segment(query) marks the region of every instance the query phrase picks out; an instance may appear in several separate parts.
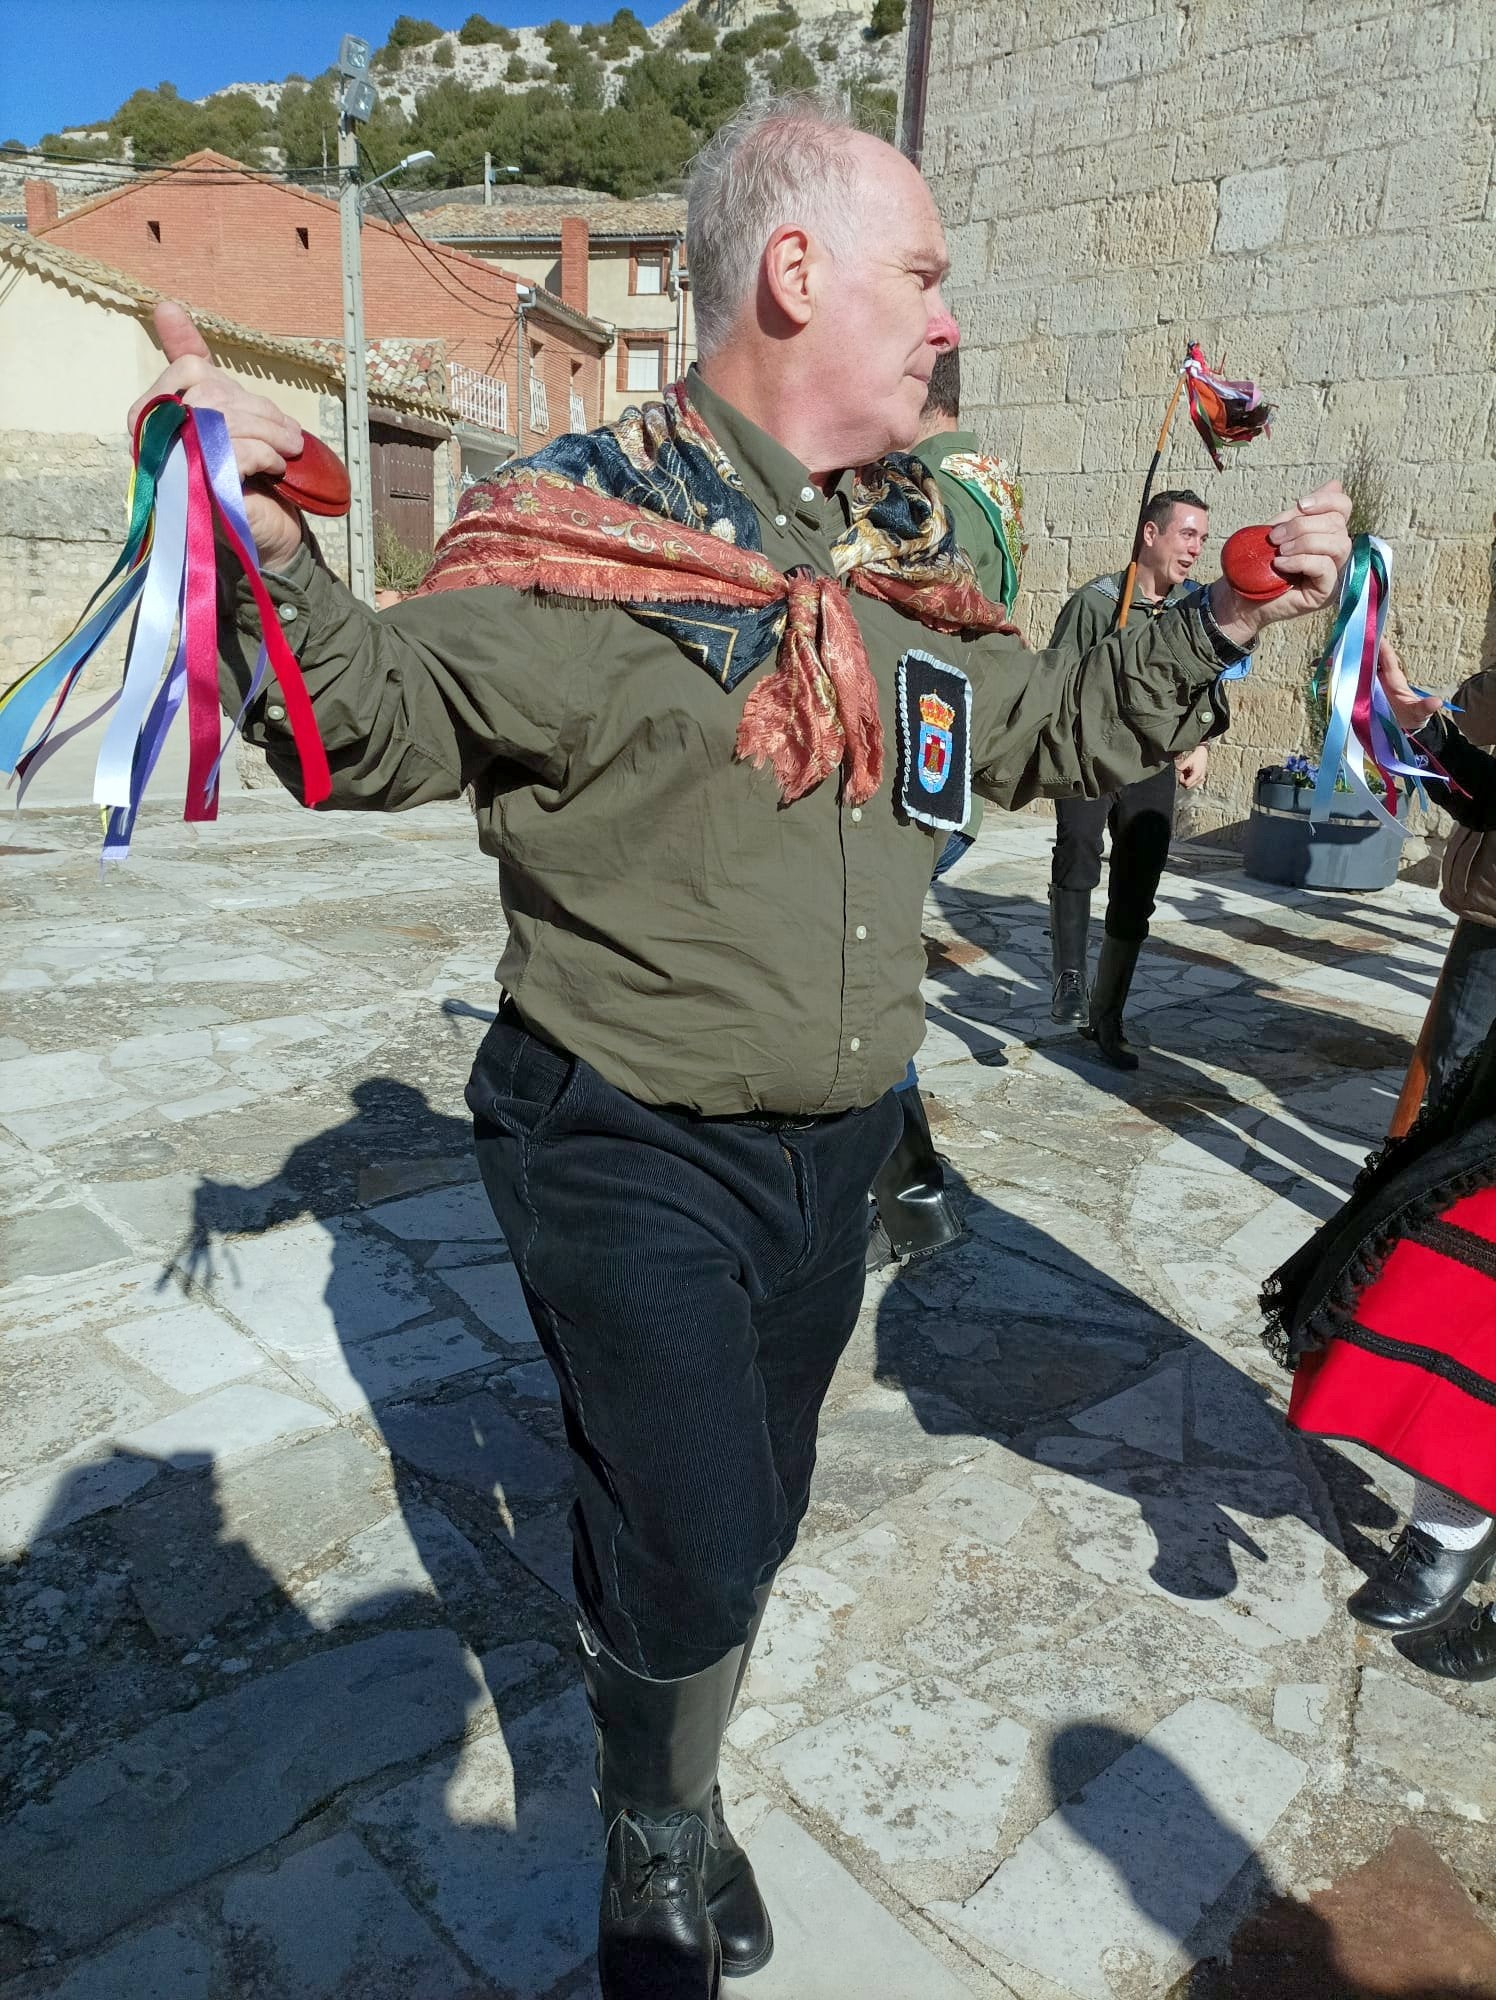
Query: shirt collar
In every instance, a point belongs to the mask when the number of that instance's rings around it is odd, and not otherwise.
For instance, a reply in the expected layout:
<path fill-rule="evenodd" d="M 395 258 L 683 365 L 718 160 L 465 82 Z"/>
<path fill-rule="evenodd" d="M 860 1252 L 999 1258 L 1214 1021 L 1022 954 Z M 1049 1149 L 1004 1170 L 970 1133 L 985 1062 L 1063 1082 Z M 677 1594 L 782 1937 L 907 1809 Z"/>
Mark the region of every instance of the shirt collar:
<path fill-rule="evenodd" d="M 911 452 L 932 470 L 937 470 L 944 458 L 954 453 L 979 453 L 980 447 L 976 434 L 962 429 L 937 433 L 911 447 Z"/>
<path fill-rule="evenodd" d="M 760 513 L 772 518 L 794 513 L 825 526 L 827 504 L 840 495 L 849 478 L 846 472 L 839 473 L 825 492 L 814 483 L 806 467 L 787 449 L 709 387 L 693 363 L 686 378 L 687 394 L 736 470 L 748 496 Z M 845 509 L 838 508 L 831 525 L 839 532 Z"/>

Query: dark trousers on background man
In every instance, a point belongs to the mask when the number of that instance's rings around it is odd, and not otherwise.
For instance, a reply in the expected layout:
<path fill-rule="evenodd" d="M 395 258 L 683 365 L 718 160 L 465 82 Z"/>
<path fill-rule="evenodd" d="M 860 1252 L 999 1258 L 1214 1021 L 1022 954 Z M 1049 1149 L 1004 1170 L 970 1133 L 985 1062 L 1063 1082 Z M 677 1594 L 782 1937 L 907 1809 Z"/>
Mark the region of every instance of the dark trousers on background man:
<path fill-rule="evenodd" d="M 1076 1021 L 1113 1066 L 1132 1070 L 1138 1063 L 1122 1032 L 1122 1016 L 1141 944 L 1147 936 L 1159 882 L 1168 858 L 1177 785 L 1176 767 L 1171 763 L 1134 784 L 1101 798 L 1058 800 L 1050 893 L 1054 962 L 1053 1018 Z M 1109 828 L 1111 837 L 1104 939 L 1094 987 L 1088 990 L 1087 969 L 1091 894 L 1100 883 L 1103 835 Z"/>
<path fill-rule="evenodd" d="M 1092 894 L 1100 883 L 1104 832 L 1111 832 L 1105 934 L 1130 942 L 1145 940 L 1160 880 L 1168 860 L 1178 779 L 1171 763 L 1145 779 L 1098 799 L 1066 798 L 1056 803 L 1057 834 L 1052 865 L 1053 886 Z"/>

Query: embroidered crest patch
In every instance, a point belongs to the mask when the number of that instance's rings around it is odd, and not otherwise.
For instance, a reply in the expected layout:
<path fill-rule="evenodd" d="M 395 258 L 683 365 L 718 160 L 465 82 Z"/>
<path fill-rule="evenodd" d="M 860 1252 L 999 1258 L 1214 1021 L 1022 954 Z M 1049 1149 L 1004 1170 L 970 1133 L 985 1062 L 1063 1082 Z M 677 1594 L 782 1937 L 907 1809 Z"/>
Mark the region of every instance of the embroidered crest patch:
<path fill-rule="evenodd" d="M 899 742 L 899 803 L 910 818 L 940 831 L 960 831 L 971 815 L 970 681 L 962 671 L 918 650 L 910 650 L 899 662 L 896 681 Z"/>

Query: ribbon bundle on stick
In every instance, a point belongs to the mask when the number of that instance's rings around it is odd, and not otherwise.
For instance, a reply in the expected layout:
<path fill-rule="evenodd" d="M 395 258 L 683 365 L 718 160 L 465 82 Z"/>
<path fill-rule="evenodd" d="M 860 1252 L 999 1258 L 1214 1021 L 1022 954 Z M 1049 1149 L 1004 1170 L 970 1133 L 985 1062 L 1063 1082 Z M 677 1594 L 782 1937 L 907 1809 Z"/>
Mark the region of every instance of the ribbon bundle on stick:
<path fill-rule="evenodd" d="M 0 771 L 18 774 L 22 792 L 39 767 L 79 730 L 113 710 L 97 759 L 93 799 L 105 811 L 104 859 L 126 856 L 139 808 L 174 720 L 186 710 L 189 765 L 184 817 L 189 822 L 213 820 L 217 813 L 220 768 L 225 751 L 218 697 L 215 530 L 241 567 L 260 613 L 264 637 L 250 687 L 234 729 L 273 671 L 299 756 L 304 803 L 319 804 L 332 790 L 327 760 L 303 680 L 260 575 L 227 427 L 217 411 L 190 409 L 174 396 L 147 404 L 135 428 L 127 539 L 116 562 L 69 636 L 0 695 Z M 63 708 L 98 648 L 132 605 L 134 617 L 123 681 L 97 710 L 67 731 L 58 731 Z"/>
<path fill-rule="evenodd" d="M 1182 393 L 1187 394 L 1191 417 L 1217 469 L 1222 469 L 1221 446 L 1245 444 L 1257 436 L 1268 434 L 1273 406 L 1263 401 L 1253 383 L 1230 381 L 1209 369 L 1198 342 L 1191 342 L 1173 390 L 1144 481 L 1130 559 L 1122 589 L 1117 624 L 1120 630 L 1127 625 L 1134 595 L 1146 513 L 1157 473 Z"/>
<path fill-rule="evenodd" d="M 1191 418 L 1217 470 L 1223 470 L 1222 448 L 1245 445 L 1259 436 L 1269 435 L 1273 406 L 1264 401 L 1254 383 L 1228 379 L 1209 368 L 1198 342 L 1189 345 L 1183 371 Z"/>
<path fill-rule="evenodd" d="M 1311 821 L 1323 821 L 1334 811 L 1338 780 L 1343 780 L 1356 804 L 1402 835 L 1408 830 L 1397 815 L 1397 777 L 1407 779 L 1423 798 L 1421 779 L 1450 782 L 1436 758 L 1413 745 L 1398 724 L 1376 672 L 1379 645 L 1387 614 L 1392 563 L 1389 547 L 1376 536 L 1358 535 L 1353 539 L 1351 559 L 1342 576 L 1338 610 L 1325 656 L 1315 667 L 1315 682 L 1323 685 L 1328 721 L 1310 812 Z M 1376 769 L 1384 787 L 1384 799 L 1378 797 L 1365 776 L 1368 762 Z"/>

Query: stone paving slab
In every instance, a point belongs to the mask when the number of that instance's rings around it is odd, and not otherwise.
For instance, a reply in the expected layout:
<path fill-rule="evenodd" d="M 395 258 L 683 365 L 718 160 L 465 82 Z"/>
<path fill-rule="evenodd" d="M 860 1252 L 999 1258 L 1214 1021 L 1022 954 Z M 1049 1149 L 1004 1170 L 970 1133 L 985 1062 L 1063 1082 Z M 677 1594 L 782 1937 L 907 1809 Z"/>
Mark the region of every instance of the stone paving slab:
<path fill-rule="evenodd" d="M 0 2000 L 114 2000 L 115 1995 L 588 2000 L 597 1854 L 589 1727 L 570 1667 L 568 1479 L 554 1386 L 475 1175 L 461 1088 L 496 1001 L 491 972 L 503 942 L 493 866 L 475 853 L 465 806 L 385 819 L 300 814 L 277 794 L 246 794 L 210 829 L 148 819 L 133 862 L 99 889 L 89 815 L 52 814 L 0 872 L 8 951 L 0 972 L 0 1229 L 14 1256 L 0 1282 L 0 1427 L 0 1887 Z M 1048 1015 L 1047 824 L 1001 815 L 928 904 L 926 1099 L 970 1236 L 934 1262 L 876 1273 L 827 1406 L 810 1515 L 774 1598 L 723 1762 L 729 1806 L 773 1897 L 781 1948 L 752 1995 L 1156 2000 L 1204 1954 L 1203 1980 L 1254 1906 L 1323 1895 L 1412 1826 L 1449 1879 L 1481 1894 L 1494 1875 L 1489 1691 L 1431 1682 L 1347 1621 L 1340 1604 L 1406 1502 L 1407 1480 L 1362 1452 L 1307 1448 L 1282 1429 L 1283 1380 L 1255 1342 L 1261 1276 L 1332 1210 L 1387 1117 L 1449 923 L 1423 888 L 1352 901 L 1249 884 L 1227 854 L 1179 846 L 1134 990 L 1143 1068 L 1122 1078 Z M 1257 1983 L 1250 2000 L 1325 2000 Z"/>
<path fill-rule="evenodd" d="M 98 1939 L 217 1870 L 266 1848 L 343 1788 L 386 1767 L 415 1759 L 465 1730 L 481 1688 L 476 1663 L 450 1631 L 382 1634 L 332 1649 L 171 1717 L 78 1766 L 47 1798 L 22 1809 L 0 1834 L 0 1909 L 13 1921 L 73 1945 Z"/>

